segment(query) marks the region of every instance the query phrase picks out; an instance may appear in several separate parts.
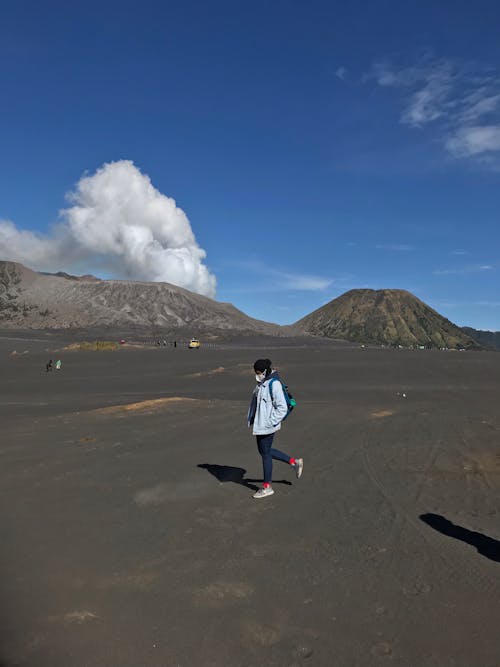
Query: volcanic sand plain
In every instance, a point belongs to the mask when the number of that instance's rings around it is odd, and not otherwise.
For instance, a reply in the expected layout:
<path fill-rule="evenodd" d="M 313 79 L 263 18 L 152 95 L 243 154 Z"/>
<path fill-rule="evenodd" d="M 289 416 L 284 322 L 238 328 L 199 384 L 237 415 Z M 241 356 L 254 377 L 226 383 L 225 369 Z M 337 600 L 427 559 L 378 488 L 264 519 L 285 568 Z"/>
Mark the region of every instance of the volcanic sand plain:
<path fill-rule="evenodd" d="M 500 664 L 498 613 L 500 588 L 500 354 L 376 349 L 340 346 L 255 348 L 119 350 L 115 352 L 46 352 L 47 342 L 16 341 L 0 339 L 0 475 L 2 547 L 0 551 L 0 664 L 4 667 L 293 667 L 304 665 L 344 667 L 493 667 Z M 294 392 L 299 405 L 276 438 L 277 447 L 306 459 L 303 479 L 296 481 L 291 468 L 277 461 L 274 471 L 275 496 L 257 502 L 251 496 L 262 480 L 260 462 L 245 419 L 249 396 L 254 385 L 251 363 L 260 356 L 270 356 Z M 47 357 L 63 359 L 62 371 L 45 372 Z"/>

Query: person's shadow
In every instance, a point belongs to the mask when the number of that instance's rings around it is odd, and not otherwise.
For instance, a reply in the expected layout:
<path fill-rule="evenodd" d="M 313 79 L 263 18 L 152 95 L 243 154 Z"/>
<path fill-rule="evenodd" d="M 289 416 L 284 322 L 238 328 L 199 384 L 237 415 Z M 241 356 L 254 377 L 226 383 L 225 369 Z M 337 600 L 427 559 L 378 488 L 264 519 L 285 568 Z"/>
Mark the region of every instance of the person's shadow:
<path fill-rule="evenodd" d="M 458 525 L 454 524 L 443 516 L 430 513 L 420 515 L 420 519 L 425 523 L 437 531 L 445 535 L 462 541 L 475 547 L 479 554 L 493 561 L 500 562 L 500 541 L 478 532 L 471 531 Z"/>
<path fill-rule="evenodd" d="M 231 466 L 203 463 L 196 466 L 207 471 L 211 474 L 221 483 L 230 482 L 244 486 L 250 490 L 257 491 L 259 487 L 255 486 L 254 482 L 263 482 L 263 479 L 251 479 L 245 478 L 246 469 Z M 273 484 L 282 484 L 291 485 L 291 482 L 284 480 L 273 480 Z"/>

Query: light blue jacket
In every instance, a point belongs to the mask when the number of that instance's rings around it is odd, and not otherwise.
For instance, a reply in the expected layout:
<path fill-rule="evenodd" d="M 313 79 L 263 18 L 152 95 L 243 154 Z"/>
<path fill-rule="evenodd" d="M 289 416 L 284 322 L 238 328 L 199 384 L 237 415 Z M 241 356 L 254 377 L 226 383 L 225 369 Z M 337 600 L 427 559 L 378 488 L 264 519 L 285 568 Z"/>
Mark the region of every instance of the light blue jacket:
<path fill-rule="evenodd" d="M 253 392 L 252 399 L 248 413 L 248 425 L 253 427 L 253 435 L 260 435 L 271 434 L 281 429 L 281 422 L 288 413 L 288 407 L 284 395 L 282 385 L 277 372 L 273 370 L 270 376 L 263 383 L 258 383 Z M 272 399 L 269 389 L 269 384 L 271 379 L 275 379 L 272 385 Z"/>

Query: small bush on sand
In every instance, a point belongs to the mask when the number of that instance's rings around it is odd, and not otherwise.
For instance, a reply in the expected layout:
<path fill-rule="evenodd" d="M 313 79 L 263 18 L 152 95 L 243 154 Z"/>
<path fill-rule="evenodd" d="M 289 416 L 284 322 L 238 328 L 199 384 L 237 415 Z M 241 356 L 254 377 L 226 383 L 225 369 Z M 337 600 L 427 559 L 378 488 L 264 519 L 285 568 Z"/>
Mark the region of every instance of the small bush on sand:
<path fill-rule="evenodd" d="M 101 351 L 112 351 L 118 349 L 118 343 L 111 341 L 93 341 L 91 342 L 81 342 L 79 346 L 80 350 Z"/>

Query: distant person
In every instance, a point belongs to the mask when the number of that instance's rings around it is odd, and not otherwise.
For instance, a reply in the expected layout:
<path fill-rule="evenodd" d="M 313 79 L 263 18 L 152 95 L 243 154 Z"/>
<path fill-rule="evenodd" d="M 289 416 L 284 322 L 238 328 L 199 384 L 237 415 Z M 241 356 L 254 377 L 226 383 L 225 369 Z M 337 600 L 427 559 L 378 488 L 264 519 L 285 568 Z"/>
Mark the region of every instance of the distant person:
<path fill-rule="evenodd" d="M 282 461 L 294 467 L 297 479 L 301 477 L 303 470 L 303 458 L 294 458 L 272 447 L 275 434 L 281 427 L 281 423 L 288 412 L 288 407 L 283 391 L 283 387 L 278 374 L 272 367 L 272 362 L 268 359 L 258 359 L 253 366 L 257 383 L 253 393 L 248 413 L 248 425 L 253 427 L 253 433 L 256 437 L 258 450 L 262 458 L 263 468 L 263 486 L 252 497 L 258 499 L 273 495 L 272 480 L 273 459 Z M 272 395 L 269 388 L 272 378 Z"/>
<path fill-rule="evenodd" d="M 61 360 L 57 360 L 55 366 L 56 370 L 60 370 L 62 365 L 62 364 Z"/>
<path fill-rule="evenodd" d="M 46 372 L 52 371 L 53 369 L 53 362 L 51 358 L 46 365 Z"/>

